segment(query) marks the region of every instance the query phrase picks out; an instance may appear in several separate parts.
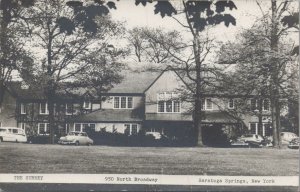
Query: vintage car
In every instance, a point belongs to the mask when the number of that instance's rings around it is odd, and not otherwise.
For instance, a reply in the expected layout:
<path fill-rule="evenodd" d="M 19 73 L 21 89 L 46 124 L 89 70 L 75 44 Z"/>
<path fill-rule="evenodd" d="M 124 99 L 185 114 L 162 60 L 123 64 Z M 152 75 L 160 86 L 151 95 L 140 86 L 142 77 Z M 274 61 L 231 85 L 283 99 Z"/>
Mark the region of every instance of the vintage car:
<path fill-rule="evenodd" d="M 287 145 L 294 139 L 299 137 L 294 133 L 290 132 L 282 132 L 280 134 L 281 142 L 283 145 Z M 270 142 L 273 142 L 273 137 L 271 136 L 267 138 L 272 141 Z"/>
<path fill-rule="evenodd" d="M 295 149 L 299 149 L 300 138 L 298 137 L 293 139 L 289 142 L 288 147 L 288 148 Z"/>
<path fill-rule="evenodd" d="M 161 133 L 157 132 L 146 132 L 145 134 L 146 136 L 150 136 L 154 138 L 156 140 L 158 140 L 162 138 L 163 136 Z"/>
<path fill-rule="evenodd" d="M 89 138 L 86 132 L 80 132 L 72 131 L 74 132 L 70 132 L 65 136 L 60 138 L 58 142 L 60 144 L 64 144 L 79 145 L 92 145 L 94 143 L 92 139 Z"/>
<path fill-rule="evenodd" d="M 231 141 L 231 146 L 236 147 L 260 147 L 266 145 L 266 141 L 261 135 L 253 134 L 246 134 L 236 139 L 238 140 L 234 141 Z"/>
<path fill-rule="evenodd" d="M 27 142 L 27 137 L 24 130 L 20 128 L 12 127 L 0 127 L 0 142 Z"/>

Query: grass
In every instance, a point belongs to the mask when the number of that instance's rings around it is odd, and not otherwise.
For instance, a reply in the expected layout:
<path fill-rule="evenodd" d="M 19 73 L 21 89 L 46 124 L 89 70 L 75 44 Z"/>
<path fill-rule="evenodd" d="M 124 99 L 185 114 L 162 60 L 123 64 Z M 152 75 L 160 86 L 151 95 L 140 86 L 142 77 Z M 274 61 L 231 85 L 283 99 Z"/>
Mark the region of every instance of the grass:
<path fill-rule="evenodd" d="M 0 173 L 84 173 L 107 174 L 111 173 L 120 174 L 156 174 L 197 175 L 232 175 L 255 176 L 262 176 L 266 175 L 273 176 L 294 176 L 299 174 L 299 151 L 290 149 L 252 148 L 253 149 L 243 148 L 178 148 L 134 147 L 82 146 L 42 145 L 11 143 L 0 143 Z"/>

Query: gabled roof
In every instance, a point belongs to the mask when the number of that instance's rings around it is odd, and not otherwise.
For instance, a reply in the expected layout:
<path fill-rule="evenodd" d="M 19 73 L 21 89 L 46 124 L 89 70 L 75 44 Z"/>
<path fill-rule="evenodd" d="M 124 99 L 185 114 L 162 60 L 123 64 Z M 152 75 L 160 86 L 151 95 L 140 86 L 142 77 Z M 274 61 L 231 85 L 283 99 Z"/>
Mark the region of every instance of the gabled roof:
<path fill-rule="evenodd" d="M 123 79 L 120 84 L 115 84 L 112 89 L 110 89 L 105 95 L 118 94 L 144 94 L 146 90 L 150 88 L 161 75 L 166 71 L 172 71 L 188 86 L 179 73 L 174 69 L 168 66 L 165 70 L 151 71 L 126 70 L 122 71 Z M 11 82 L 8 86 L 10 91 L 12 92 L 14 96 L 24 99 L 45 99 L 46 97 L 44 91 L 41 87 L 30 87 L 27 89 L 22 89 L 22 82 Z M 97 97 L 94 90 L 88 87 L 84 87 L 70 88 L 69 83 L 61 83 L 60 88 L 57 92 L 57 96 L 62 99 L 73 98 L 82 98 L 86 96 L 94 98 L 98 98 Z"/>
<path fill-rule="evenodd" d="M 109 93 L 144 93 L 144 92 L 160 74 L 162 72 L 152 71 L 125 71 L 123 75 L 124 75 L 124 78 L 120 84 L 116 84 L 112 89 L 107 92 Z"/>

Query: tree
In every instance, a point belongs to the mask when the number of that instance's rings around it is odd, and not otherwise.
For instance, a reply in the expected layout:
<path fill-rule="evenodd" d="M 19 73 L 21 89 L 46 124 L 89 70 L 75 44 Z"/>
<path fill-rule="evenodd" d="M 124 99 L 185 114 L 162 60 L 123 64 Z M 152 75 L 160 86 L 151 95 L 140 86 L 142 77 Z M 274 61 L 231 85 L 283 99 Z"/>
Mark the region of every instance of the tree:
<path fill-rule="evenodd" d="M 193 57 L 189 57 L 187 61 L 193 60 L 195 67 L 191 70 L 195 72 L 195 74 L 193 78 L 190 72 L 191 69 L 187 62 L 180 59 L 178 60 L 187 65 L 185 67 L 187 76 L 195 83 L 196 87 L 194 95 L 194 101 L 195 105 L 194 112 L 194 127 L 195 143 L 202 147 L 201 112 L 201 98 L 202 100 L 201 91 L 201 87 L 202 81 L 201 72 L 203 63 L 208 53 L 201 56 L 202 51 L 206 48 L 202 48 L 200 43 L 200 33 L 209 26 L 214 26 L 223 23 L 228 27 L 230 24 L 235 25 L 236 23 L 235 18 L 231 15 L 226 13 L 226 8 L 231 10 L 236 8 L 235 4 L 231 0 L 225 1 L 199 1 L 183 0 L 182 2 L 160 1 L 155 1 L 155 5 L 154 14 L 159 14 L 163 17 L 167 16 L 171 17 L 180 24 L 183 28 L 188 29 L 192 37 L 192 43 Z M 149 3 L 153 3 L 154 1 L 136 0 L 135 5 L 141 5 L 145 6 Z M 73 4 L 82 6 L 81 1 L 69 1 Z M 95 0 L 94 2 L 101 5 L 105 3 L 105 1 L 101 1 Z M 180 21 L 179 17 L 183 18 L 183 22 Z M 115 3 L 110 4 L 116 8 Z M 178 7 L 177 4 L 181 4 Z M 100 9 L 99 12 L 103 12 Z M 175 56 L 173 53 L 173 57 Z"/>
<path fill-rule="evenodd" d="M 111 45 L 100 54 L 99 53 L 95 53 L 87 58 L 87 62 L 91 64 L 77 74 L 75 76 L 75 81 L 73 87 L 88 87 L 90 91 L 96 95 L 99 99 L 103 99 L 103 94 L 112 88 L 116 84 L 120 83 L 123 78 L 121 72 L 126 66 L 122 63 L 118 62 L 119 58 L 122 58 L 129 53 L 124 50 L 115 48 Z"/>
<path fill-rule="evenodd" d="M 284 98 L 288 98 L 287 89 L 287 82 L 298 74 L 293 71 L 289 71 L 295 60 L 290 53 L 294 46 L 283 40 L 290 30 L 290 27 L 286 27 L 280 23 L 280 22 L 288 10 L 291 2 L 289 1 L 282 1 L 278 6 L 276 1 L 272 0 L 270 12 L 265 13 L 262 8 L 261 4 L 257 1 L 263 13 L 263 17 L 258 19 L 255 25 L 250 30 L 246 30 L 241 36 L 241 40 L 236 43 L 230 43 L 221 49 L 221 53 L 222 62 L 233 63 L 238 63 L 240 70 L 236 73 L 240 74 L 236 83 L 242 86 L 236 86 L 248 94 L 255 94 L 260 101 L 266 97 L 270 99 L 271 105 L 271 116 L 273 132 L 274 147 L 280 147 L 280 116 Z M 261 127 L 261 108 L 258 113 L 260 124 Z M 259 106 L 261 107 L 262 103 L 260 102 Z"/>
<path fill-rule="evenodd" d="M 137 27 L 129 30 L 128 39 L 129 43 L 133 48 L 134 54 L 139 62 L 144 61 L 155 63 L 166 63 L 170 62 L 173 58 L 170 54 L 171 49 L 177 48 L 180 43 L 181 45 L 181 37 L 178 31 L 165 31 L 161 29 L 156 28 L 142 27 Z M 162 41 L 168 42 L 168 44 L 161 45 Z"/>
<path fill-rule="evenodd" d="M 175 52 L 169 51 L 170 54 L 180 63 L 184 66 L 186 76 L 193 82 L 195 88 L 193 92 L 194 108 L 193 122 L 194 122 L 193 134 L 195 137 L 193 142 L 199 146 L 203 146 L 202 137 L 202 111 L 201 107 L 202 105 L 203 93 L 202 93 L 204 85 L 202 75 L 205 62 L 208 54 L 211 53 L 212 43 L 211 45 L 212 40 L 206 37 L 208 36 L 203 37 L 201 33 L 208 27 L 217 25 L 223 22 L 227 28 L 230 24 L 235 25 L 236 23 L 235 18 L 231 15 L 226 13 L 226 8 L 231 10 L 236 8 L 235 4 L 231 1 L 197 1 L 183 0 L 177 7 L 175 2 L 163 1 L 157 1 L 155 7 L 154 13 L 159 14 L 163 17 L 167 16 L 171 17 L 185 29 L 188 29 L 192 37 L 192 42 L 189 46 L 192 53 L 186 59 L 179 57 Z M 142 4 L 144 6 L 149 2 L 137 0 L 136 5 Z M 213 69 L 208 67 L 209 72 L 215 73 Z"/>
<path fill-rule="evenodd" d="M 22 78 L 27 81 L 30 85 L 38 87 L 43 89 L 45 94 L 48 105 L 49 114 L 48 118 L 50 127 L 50 143 L 54 142 L 55 121 L 54 116 L 54 106 L 57 96 L 57 91 L 60 87 L 62 82 L 74 80 L 76 75 L 95 64 L 90 62 L 90 58 L 98 54 L 104 53 L 105 49 L 109 46 L 109 39 L 117 34 L 120 34 L 122 30 L 120 23 L 116 23 L 106 16 L 107 12 L 103 12 L 104 6 L 88 5 L 85 7 L 67 4 L 63 1 L 59 0 L 40 0 L 33 6 L 27 9 L 25 13 L 28 19 L 22 20 L 22 24 L 27 30 L 30 49 L 29 50 L 35 57 L 35 62 L 32 71 L 24 70 Z"/>
<path fill-rule="evenodd" d="M 7 84 L 12 78 L 12 72 L 18 70 L 23 64 L 27 63 L 27 66 L 30 62 L 30 57 L 23 48 L 24 44 L 19 37 L 21 31 L 16 24 L 16 21 L 21 17 L 24 7 L 28 7 L 33 5 L 33 0 L 0 0 L 0 8 L 1 12 L 0 17 L 0 109 L 1 107 Z"/>

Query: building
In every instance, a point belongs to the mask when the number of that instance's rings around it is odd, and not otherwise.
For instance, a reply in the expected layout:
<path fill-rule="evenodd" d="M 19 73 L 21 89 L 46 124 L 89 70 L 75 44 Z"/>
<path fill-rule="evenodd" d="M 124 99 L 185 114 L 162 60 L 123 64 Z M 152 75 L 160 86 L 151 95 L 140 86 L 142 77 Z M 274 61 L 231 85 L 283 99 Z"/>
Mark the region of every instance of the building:
<path fill-rule="evenodd" d="M 85 131 L 89 129 L 99 132 L 99 131 L 114 132 L 131 135 L 137 134 L 141 131 L 148 132 L 159 132 L 171 137 L 189 136 L 192 126 L 193 103 L 183 99 L 182 90 L 190 90 L 189 86 L 186 82 L 185 78 L 177 71 L 171 68 L 168 68 L 162 72 L 144 71 L 126 72 L 124 80 L 99 98 L 86 88 L 82 88 L 71 91 L 60 91 L 55 104 L 55 119 L 57 130 L 57 134 L 63 135 L 71 131 Z M 48 112 L 48 106 L 43 91 L 24 86 L 20 83 L 12 83 L 8 90 L 1 110 L 0 117 L 1 126 L 16 126 L 25 129 L 28 135 L 45 135 L 49 134 Z M 258 101 L 252 98 L 247 99 L 252 112 L 240 114 L 238 118 L 233 113 L 237 105 L 239 98 L 232 96 L 221 97 L 219 96 L 207 95 L 203 100 L 202 107 L 203 113 L 202 121 L 206 130 L 216 126 L 229 134 L 235 133 L 239 130 L 248 130 L 248 132 L 258 134 L 265 136 L 271 135 L 272 132 L 270 124 L 270 103 L 266 98 L 263 102 L 263 127 L 258 126 L 258 117 L 255 112 L 258 106 Z"/>

